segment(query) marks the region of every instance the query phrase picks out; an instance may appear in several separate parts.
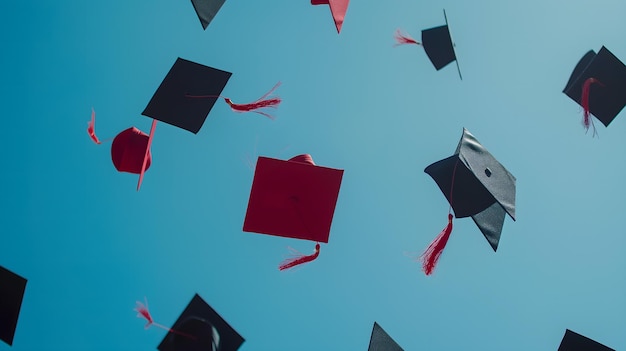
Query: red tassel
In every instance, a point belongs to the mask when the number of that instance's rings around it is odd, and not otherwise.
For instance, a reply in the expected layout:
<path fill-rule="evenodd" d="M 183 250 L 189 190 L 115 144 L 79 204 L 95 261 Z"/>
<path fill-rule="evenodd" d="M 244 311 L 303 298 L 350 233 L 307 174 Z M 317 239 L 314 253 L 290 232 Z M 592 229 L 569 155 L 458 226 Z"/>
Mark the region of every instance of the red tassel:
<path fill-rule="evenodd" d="M 588 78 L 583 84 L 581 100 L 581 104 L 583 108 L 583 116 L 584 114 L 583 124 L 587 132 L 591 124 L 594 128 L 594 136 L 595 134 L 595 126 L 593 126 L 593 122 L 590 118 L 589 96 L 590 92 L 590 88 L 591 84 L 596 83 L 603 87 L 605 85 L 598 80 L 594 78 Z"/>
<path fill-rule="evenodd" d="M 280 97 L 265 99 L 268 96 L 276 89 L 280 86 L 281 82 L 278 82 L 271 90 L 260 98 L 255 101 L 251 103 L 245 104 L 238 104 L 234 103 L 228 98 L 224 98 L 225 102 L 230 106 L 233 111 L 238 112 L 255 112 L 274 120 L 274 116 L 264 112 L 258 110 L 264 108 L 276 108 L 282 101 Z"/>
<path fill-rule="evenodd" d="M 187 97 L 192 98 L 224 98 L 225 102 L 230 106 L 233 111 L 238 112 L 254 112 L 263 115 L 274 121 L 275 117 L 265 112 L 257 110 L 264 108 L 276 108 L 282 101 L 280 97 L 276 97 L 268 99 L 264 99 L 267 97 L 276 89 L 282 84 L 279 81 L 271 90 L 264 95 L 258 99 L 251 103 L 245 104 L 239 104 L 233 103 L 231 99 L 224 97 L 220 95 L 194 95 L 186 94 Z"/>
<path fill-rule="evenodd" d="M 145 306 L 142 302 L 136 301 L 136 307 L 134 311 L 138 312 L 137 317 L 146 319 L 147 322 L 144 328 L 147 329 L 151 326 L 154 326 L 165 330 L 171 333 L 173 333 L 195 340 L 197 338 L 189 334 L 180 332 L 167 327 L 161 324 L 154 322 L 154 321 L 150 313 L 148 308 L 147 299 L 144 301 L 146 302 Z"/>
<path fill-rule="evenodd" d="M 422 260 L 423 270 L 427 276 L 432 274 L 439 258 L 444 250 L 453 228 L 452 219 L 453 221 L 453 215 L 449 213 L 448 217 L 449 223 L 439 235 L 433 240 L 424 253 L 420 257 L 421 262 Z"/>
<path fill-rule="evenodd" d="M 408 44 L 422 45 L 414 39 L 408 35 L 406 35 L 402 34 L 401 30 L 397 29 L 395 34 L 394 37 L 396 41 L 396 43 L 393 47 Z"/>
<path fill-rule="evenodd" d="M 87 131 L 90 138 L 97 144 L 101 144 L 101 142 L 98 138 L 95 133 L 95 111 L 92 107 L 92 112 L 91 121 L 88 122 L 88 126 Z"/>
<path fill-rule="evenodd" d="M 315 260 L 319 255 L 320 249 L 320 245 L 321 244 L 317 243 L 315 248 L 315 252 L 310 255 L 300 255 L 284 260 L 279 266 L 279 270 L 285 270 L 293 267 L 299 265 Z"/>

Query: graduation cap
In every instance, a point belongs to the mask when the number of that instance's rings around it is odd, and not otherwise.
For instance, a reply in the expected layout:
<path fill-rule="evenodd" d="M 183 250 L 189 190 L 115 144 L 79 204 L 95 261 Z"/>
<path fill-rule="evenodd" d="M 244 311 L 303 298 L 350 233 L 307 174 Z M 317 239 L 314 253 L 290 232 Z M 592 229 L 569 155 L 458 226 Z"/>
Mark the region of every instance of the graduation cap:
<path fill-rule="evenodd" d="M 212 20 L 225 2 L 225 0 L 191 0 L 196 13 L 202 25 L 203 29 L 207 30 L 206 29 Z"/>
<path fill-rule="evenodd" d="M 434 163 L 425 168 L 425 172 L 430 175 L 437 184 L 448 201 L 457 218 L 471 217 L 479 228 L 493 249 L 497 250 L 506 213 L 515 221 L 515 177 L 510 173 L 479 143 L 477 139 L 464 128 L 462 137 L 453 156 L 447 158 Z M 448 224 L 429 246 L 421 257 L 423 264 L 424 271 L 427 275 L 431 274 L 447 242 L 452 230 L 452 223 L 453 215 L 449 212 L 448 219 Z"/>
<path fill-rule="evenodd" d="M 626 105 L 626 66 L 607 49 L 603 46 L 597 54 L 592 49 L 585 54 L 576 66 L 563 92 L 582 107 L 584 112 L 583 124 L 586 130 L 594 123 L 589 117 L 591 113 L 607 127 Z"/>
<path fill-rule="evenodd" d="M 422 31 L 422 43 L 419 42 L 409 36 L 404 34 L 398 29 L 395 35 L 396 45 L 412 44 L 420 46 L 423 46 L 426 53 L 430 60 L 437 70 L 440 70 L 455 60 L 460 79 L 462 80 L 462 76 L 456 55 L 454 50 L 454 46 L 449 29 L 447 17 L 445 10 L 444 11 L 444 17 L 447 24 L 440 26 L 423 30 Z"/>
<path fill-rule="evenodd" d="M 191 301 L 171 328 L 165 326 L 154 322 L 146 304 L 138 302 L 135 309 L 138 313 L 138 317 L 147 319 L 146 330 L 151 326 L 155 326 L 168 331 L 168 333 L 159 345 L 157 350 L 164 351 L 234 351 L 238 349 L 244 341 L 243 337 L 239 334 L 216 312 L 196 293 Z"/>
<path fill-rule="evenodd" d="M 149 169 L 151 162 L 151 153 L 148 146 L 149 136 L 145 133 L 135 127 L 130 127 L 117 135 L 113 140 L 111 147 L 111 159 L 116 169 L 120 172 L 125 172 L 135 174 L 141 174 L 145 159 L 145 170 Z M 88 134 L 94 143 L 99 144 L 104 143 L 97 136 L 95 132 L 95 119 L 96 115 L 94 110 L 92 109 L 91 121 L 89 121 L 87 130 Z"/>
<path fill-rule="evenodd" d="M 340 33 L 344 20 L 347 10 L 349 4 L 349 0 L 311 0 L 311 5 L 329 5 L 333 19 L 335 23 L 338 33 Z"/>
<path fill-rule="evenodd" d="M 331 225 L 343 175 L 343 170 L 328 168 L 315 165 L 310 155 L 304 154 L 292 158 L 286 161 L 264 157 L 259 157 L 257 162 L 248 205 L 243 227 L 243 231 L 314 241 L 318 242 L 315 251 L 312 255 L 300 255 L 282 262 L 278 269 L 282 270 L 314 260 L 319 254 L 320 242 L 328 243 Z"/>
<path fill-rule="evenodd" d="M 557 351 L 615 351 L 615 350 L 586 337 L 567 329 L 566 330 L 565 334 Z"/>
<path fill-rule="evenodd" d="M 0 266 L 0 339 L 9 345 L 12 345 L 24 294 L 27 282 L 27 280 L 20 276 Z"/>
<path fill-rule="evenodd" d="M 372 332 L 369 346 L 368 351 L 404 351 L 383 329 L 378 323 L 374 322 L 374 324 Z"/>

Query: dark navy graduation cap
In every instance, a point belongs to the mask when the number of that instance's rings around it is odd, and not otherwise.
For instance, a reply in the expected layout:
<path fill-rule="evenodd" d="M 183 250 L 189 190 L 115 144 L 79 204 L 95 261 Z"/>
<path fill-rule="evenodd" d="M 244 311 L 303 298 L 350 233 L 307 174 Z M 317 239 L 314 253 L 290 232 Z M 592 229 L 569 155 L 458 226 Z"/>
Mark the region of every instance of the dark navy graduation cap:
<path fill-rule="evenodd" d="M 615 351 L 615 350 L 586 337 L 570 330 L 567 328 L 565 334 L 557 351 Z"/>
<path fill-rule="evenodd" d="M 14 337 L 27 281 L 26 279 L 0 266 L 0 339 L 9 345 L 13 344 Z"/>
<path fill-rule="evenodd" d="M 202 25 L 203 29 L 207 30 L 206 29 L 212 20 L 225 2 L 225 0 L 191 0 L 196 13 Z"/>
<path fill-rule="evenodd" d="M 471 217 L 479 228 L 493 249 L 497 250 L 506 213 L 515 221 L 515 210 L 516 178 L 485 149 L 471 133 L 465 129 L 454 155 L 429 165 L 425 170 L 435 181 L 448 201 L 457 218 Z M 422 256 L 424 270 L 427 275 L 431 274 L 439 257 L 445 246 L 452 230 L 452 222 L 453 216 L 450 212 L 448 225 L 430 245 Z"/>
<path fill-rule="evenodd" d="M 174 324 L 169 332 L 158 347 L 158 351 L 237 351 L 244 341 L 244 338 L 236 331 L 210 306 L 197 294 L 196 294 Z"/>
<path fill-rule="evenodd" d="M 455 60 L 460 79 L 462 80 L 462 76 L 454 48 L 454 44 L 450 32 L 446 13 L 444 9 L 445 25 L 422 30 L 422 43 L 418 42 L 414 39 L 407 35 L 402 34 L 400 30 L 397 30 L 395 37 L 397 44 L 395 45 L 412 44 L 423 46 L 426 53 L 436 70 L 440 70 Z"/>
<path fill-rule="evenodd" d="M 592 50 L 586 53 L 578 63 L 571 75 L 563 92 L 582 107 L 584 111 L 583 124 L 587 130 L 593 123 L 590 117 L 590 113 L 606 126 L 610 124 L 626 105 L 626 66 L 619 59 L 603 46 L 597 54 Z"/>
<path fill-rule="evenodd" d="M 404 351 L 385 331 L 377 322 L 374 322 L 373 330 L 372 330 L 370 342 L 368 349 L 368 351 Z"/>

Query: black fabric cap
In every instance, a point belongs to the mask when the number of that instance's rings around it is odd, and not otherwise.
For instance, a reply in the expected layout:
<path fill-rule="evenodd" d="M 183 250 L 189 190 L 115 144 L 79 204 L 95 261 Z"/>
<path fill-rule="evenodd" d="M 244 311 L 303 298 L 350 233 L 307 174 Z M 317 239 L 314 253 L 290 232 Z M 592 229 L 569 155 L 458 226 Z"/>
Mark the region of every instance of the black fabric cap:
<path fill-rule="evenodd" d="M 586 337 L 567 329 L 566 330 L 565 334 L 557 351 L 615 351 L 615 350 Z"/>
<path fill-rule="evenodd" d="M 374 322 L 374 324 L 372 332 L 369 346 L 368 351 L 404 351 L 382 328 L 378 323 Z"/>
<path fill-rule="evenodd" d="M 454 50 L 451 37 L 449 30 L 448 25 L 441 26 L 428 29 L 422 31 L 422 44 L 426 53 L 430 60 L 437 70 L 439 70 L 456 60 L 456 56 Z"/>
<path fill-rule="evenodd" d="M 607 49 L 603 46 L 597 54 L 593 51 L 587 52 L 576 66 L 563 92 L 574 101 L 581 105 L 582 90 L 585 82 L 588 78 L 596 78 L 601 84 L 591 84 L 589 95 L 589 109 L 592 115 L 602 122 L 607 127 L 626 105 L 626 66 Z"/>
<path fill-rule="evenodd" d="M 178 58 L 155 93 L 142 114 L 155 119 L 195 133 L 200 130 L 213 106 L 222 92 L 232 73 L 205 66 L 185 59 Z"/>
<path fill-rule="evenodd" d="M 515 188 L 516 180 L 478 141 L 478 140 L 464 128 L 462 137 L 454 155 L 429 165 L 425 170 L 435 181 L 452 207 L 457 218 L 461 218 L 471 216 L 495 252 L 497 249 L 506 213 L 515 221 Z M 452 199 L 449 198 L 452 187 Z M 454 175 L 454 186 L 452 183 Z"/>
<path fill-rule="evenodd" d="M 195 10 L 202 25 L 203 29 L 206 29 L 212 20 L 225 2 L 225 0 L 191 0 Z"/>
<path fill-rule="evenodd" d="M 12 345 L 24 294 L 27 282 L 27 280 L 12 272 L 0 266 L 0 339 L 9 345 Z"/>
<path fill-rule="evenodd" d="M 245 340 L 196 293 L 191 301 L 174 324 L 171 329 L 178 333 L 169 332 L 159 345 L 157 350 L 164 351 L 234 351 L 238 349 Z"/>

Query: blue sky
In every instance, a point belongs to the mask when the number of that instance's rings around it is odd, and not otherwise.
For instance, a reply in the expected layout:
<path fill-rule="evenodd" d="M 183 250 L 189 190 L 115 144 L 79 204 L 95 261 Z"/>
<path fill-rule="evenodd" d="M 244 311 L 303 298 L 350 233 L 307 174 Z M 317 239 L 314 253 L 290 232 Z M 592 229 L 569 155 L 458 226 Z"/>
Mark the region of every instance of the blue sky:
<path fill-rule="evenodd" d="M 626 3 L 616 0 L 532 0 L 521 2 L 486 0 L 351 2 L 341 34 L 337 35 L 328 6 L 311 6 L 308 1 L 276 1 L 228 0 L 204 32 L 189 1 L 26 2 L 8 1 L 0 3 L 2 62 L 0 151 L 3 159 L 0 265 L 29 279 L 13 347 L 0 343 L 0 350 L 154 350 L 166 333 L 158 329 L 145 330 L 133 311 L 135 301 L 147 297 L 155 321 L 170 326 L 197 292 L 247 340 L 239 350 L 366 350 L 375 320 L 406 350 L 556 350 L 566 327 L 618 350 L 626 349 L 626 274 L 624 208 L 626 168 L 623 159 L 626 122 L 623 111 L 607 129 L 597 122 L 599 139 L 583 132 L 580 108 L 561 92 L 574 66 L 586 51 L 604 46 L 625 61 Z M 246 165 L 246 158 L 265 156 L 283 159 L 309 152 L 317 164 L 345 170 L 330 237 L 318 260 L 293 271 L 280 272 L 275 268 L 291 247 L 303 252 L 312 251 L 314 243 L 241 232 L 254 171 Z M 134 191 L 138 176 L 116 172 L 110 160 L 110 144 L 94 145 L 84 132 L 93 106 L 97 113 L 97 134 L 104 140 L 133 125 L 148 133 L 151 120 L 140 114 L 177 56 L 234 73 L 223 93 L 237 102 L 253 101 L 281 80 L 277 93 L 283 100 L 274 122 L 254 114 L 236 114 L 218 102 L 197 136 L 160 122 L 152 146 L 153 163 L 139 192 Z M 446 224 L 447 202 L 423 168 L 453 153 L 464 126 L 517 178 L 517 222 L 506 219 L 498 253 L 494 253 L 470 219 L 459 219 L 434 275 L 426 278 L 409 254 L 419 254 Z M 420 30 L 444 24 L 442 9 L 446 9 L 464 81 L 460 81 L 454 64 L 436 72 L 420 47 L 393 47 L 393 32 L 400 27 L 419 40 Z"/>

